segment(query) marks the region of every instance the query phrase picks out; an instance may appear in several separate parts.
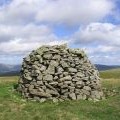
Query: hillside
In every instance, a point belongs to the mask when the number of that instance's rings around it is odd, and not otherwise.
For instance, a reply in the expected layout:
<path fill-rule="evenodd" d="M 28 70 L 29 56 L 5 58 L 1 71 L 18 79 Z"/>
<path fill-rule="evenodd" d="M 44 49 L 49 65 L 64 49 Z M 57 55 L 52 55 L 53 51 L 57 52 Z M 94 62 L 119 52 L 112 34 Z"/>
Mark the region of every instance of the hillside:
<path fill-rule="evenodd" d="M 100 77 L 106 79 L 107 77 L 107 79 L 111 78 L 120 79 L 120 68 L 116 69 L 114 69 L 102 71 L 100 73 Z"/>
<path fill-rule="evenodd" d="M 107 65 L 95 64 L 95 65 L 99 71 L 101 71 L 113 69 L 120 68 L 120 65 Z"/>
<path fill-rule="evenodd" d="M 21 65 L 14 65 L 4 64 L 0 64 L 0 76 L 9 76 L 18 75 L 21 67 Z"/>

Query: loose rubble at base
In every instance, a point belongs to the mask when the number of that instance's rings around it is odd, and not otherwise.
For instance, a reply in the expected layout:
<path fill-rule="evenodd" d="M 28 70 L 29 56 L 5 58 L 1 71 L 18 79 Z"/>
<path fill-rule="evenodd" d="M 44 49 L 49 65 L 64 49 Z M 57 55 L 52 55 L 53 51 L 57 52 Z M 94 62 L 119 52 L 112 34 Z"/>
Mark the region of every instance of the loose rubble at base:
<path fill-rule="evenodd" d="M 18 88 L 17 90 L 21 93 L 24 98 L 38 101 L 43 102 L 47 100 L 51 100 L 54 102 L 62 101 L 67 100 L 93 100 L 97 101 L 105 97 L 104 96 L 101 86 L 99 75 L 99 73 L 95 66 L 91 63 L 86 55 L 83 50 L 78 49 L 74 49 L 68 48 L 66 44 L 65 44 L 58 46 L 59 45 L 51 46 L 43 46 L 36 50 L 31 52 L 23 61 L 20 76 L 20 78 L 18 82 Z"/>

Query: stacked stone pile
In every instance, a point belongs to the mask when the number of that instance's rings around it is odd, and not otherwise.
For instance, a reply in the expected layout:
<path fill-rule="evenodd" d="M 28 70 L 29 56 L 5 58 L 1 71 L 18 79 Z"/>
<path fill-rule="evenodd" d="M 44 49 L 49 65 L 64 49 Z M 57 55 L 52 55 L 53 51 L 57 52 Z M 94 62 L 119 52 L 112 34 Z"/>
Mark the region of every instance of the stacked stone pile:
<path fill-rule="evenodd" d="M 99 75 L 98 71 L 95 67 L 95 66 L 91 64 L 86 55 L 82 50 L 78 49 L 71 49 L 67 47 L 68 46 L 64 44 L 59 46 L 58 45 L 52 46 L 43 46 L 38 49 L 35 51 L 33 51 L 25 58 L 24 59 L 21 70 L 21 75 L 20 75 L 18 91 L 21 92 L 21 93 L 24 98 L 37 100 L 42 102 L 48 100 L 59 101 L 72 99 L 70 100 L 81 100 L 79 99 L 88 100 L 98 100 L 102 99 L 104 95 L 103 94 L 101 87 Z"/>

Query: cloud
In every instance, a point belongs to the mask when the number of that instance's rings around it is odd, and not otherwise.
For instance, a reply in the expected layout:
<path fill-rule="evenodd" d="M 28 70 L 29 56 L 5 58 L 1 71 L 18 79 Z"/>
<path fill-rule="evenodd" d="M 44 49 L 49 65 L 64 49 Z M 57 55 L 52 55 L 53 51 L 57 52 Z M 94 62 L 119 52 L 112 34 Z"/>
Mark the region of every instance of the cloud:
<path fill-rule="evenodd" d="M 0 43 L 3 42 L 4 42 L 16 39 L 16 38 L 25 39 L 25 38 L 29 40 L 29 42 L 30 42 L 33 36 L 33 38 L 43 36 L 49 36 L 47 35 L 51 34 L 51 29 L 44 25 L 39 25 L 41 26 L 33 24 L 28 24 L 26 25 L 14 25 L 16 26 L 12 25 L 0 25 Z M 35 39 L 34 40 L 35 42 Z"/>
<path fill-rule="evenodd" d="M 50 3 L 45 5 L 43 9 L 38 12 L 36 18 L 38 22 L 41 21 L 51 22 L 56 23 L 63 23 L 71 25 L 72 24 L 78 24 L 78 25 L 82 23 L 87 23 L 100 20 L 106 16 L 107 15 L 111 13 L 111 11 L 114 7 L 113 3 L 108 0 L 94 0 L 96 1 L 90 0 L 61 0 L 57 0 L 54 2 L 50 2 Z"/>
<path fill-rule="evenodd" d="M 42 0 L 33 0 L 35 1 L 31 0 L 27 1 L 21 0 L 13 0 L 8 4 L 3 5 L 5 6 L 1 6 L 0 11 L 0 21 L 1 23 L 10 24 L 26 24 L 30 22 L 34 21 L 35 14 L 36 14 L 38 10 L 38 6 L 37 4 Z"/>
<path fill-rule="evenodd" d="M 120 63 L 120 57 L 117 53 L 117 55 L 101 55 L 103 56 L 99 55 L 94 55 L 89 57 L 93 63 L 101 64 L 112 65 L 119 65 Z"/>
<path fill-rule="evenodd" d="M 38 47 L 44 44 L 48 44 L 52 45 L 57 44 L 61 44 L 69 41 L 66 41 L 66 39 L 60 39 L 54 34 L 53 33 L 51 29 L 44 25 L 39 25 L 41 26 L 37 25 L 37 26 L 33 24 L 29 24 L 25 26 L 18 25 L 20 26 L 11 26 L 1 25 L 0 28 L 1 26 L 0 33 L 0 52 L 7 53 L 14 53 L 12 52 L 19 54 L 30 51 L 37 48 Z"/>
<path fill-rule="evenodd" d="M 114 2 L 112 2 L 109 0 L 94 0 L 96 1 L 90 0 L 48 0 L 31 0 L 27 1 L 23 0 L 11 0 L 13 1 L 9 4 L 3 6 L 0 10 L 0 22 L 8 24 L 8 23 L 13 24 L 25 24 L 30 22 L 34 22 L 41 23 L 45 22 L 49 24 L 51 23 L 53 24 L 57 24 L 61 23 L 69 25 L 79 25 L 85 23 L 85 24 L 91 22 L 98 21 L 102 19 L 112 12 L 113 8 L 115 7 Z"/>
<path fill-rule="evenodd" d="M 116 47 L 120 46 L 120 39 L 119 41 L 120 35 L 120 26 L 112 24 L 113 23 L 90 23 L 90 24 L 84 27 L 79 29 L 73 36 L 73 39 L 77 40 L 75 41 L 76 43 L 85 44 L 98 44 L 105 45 L 105 44 L 109 46 L 109 45 L 116 46 Z"/>

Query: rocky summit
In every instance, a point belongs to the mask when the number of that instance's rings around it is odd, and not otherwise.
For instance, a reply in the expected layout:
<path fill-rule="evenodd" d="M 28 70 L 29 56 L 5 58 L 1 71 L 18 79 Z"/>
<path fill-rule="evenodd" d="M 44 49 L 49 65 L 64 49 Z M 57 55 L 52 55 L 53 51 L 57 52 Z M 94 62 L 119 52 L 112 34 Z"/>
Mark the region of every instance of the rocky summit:
<path fill-rule="evenodd" d="M 51 46 L 43 46 L 36 50 L 31 52 L 23 61 L 21 71 L 20 78 L 18 82 L 18 86 L 17 90 L 21 93 L 24 98 L 38 101 L 43 102 L 47 100 L 51 100 L 54 102 L 68 100 L 81 100 L 79 99 L 86 100 L 97 100 L 95 101 L 102 99 L 104 96 L 102 91 L 100 82 L 99 73 L 95 66 L 91 63 L 86 55 L 83 50 L 78 49 L 74 49 L 68 48 L 66 44 L 65 44 L 58 46 L 59 45 Z"/>

